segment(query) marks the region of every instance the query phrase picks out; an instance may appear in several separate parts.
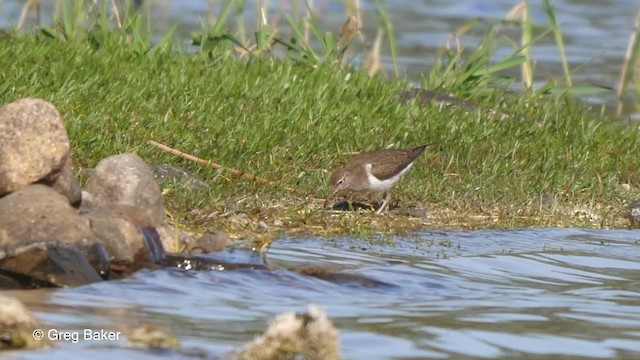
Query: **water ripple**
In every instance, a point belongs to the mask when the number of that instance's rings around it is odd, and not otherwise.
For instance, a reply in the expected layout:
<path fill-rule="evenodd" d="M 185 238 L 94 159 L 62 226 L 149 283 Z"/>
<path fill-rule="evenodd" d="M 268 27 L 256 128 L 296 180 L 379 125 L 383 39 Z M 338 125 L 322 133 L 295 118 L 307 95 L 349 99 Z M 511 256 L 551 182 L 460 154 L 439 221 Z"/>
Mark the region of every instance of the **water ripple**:
<path fill-rule="evenodd" d="M 184 344 L 201 348 L 216 356 L 251 339 L 265 328 L 272 317 L 279 312 L 305 309 L 310 302 L 325 308 L 339 330 L 342 349 L 347 359 L 500 358 L 510 358 L 522 356 L 582 358 L 640 358 L 640 231 L 601 231 L 570 229 L 529 229 L 513 231 L 438 231 L 417 233 L 405 238 L 394 238 L 391 245 L 375 237 L 368 239 L 339 238 L 330 240 L 311 238 L 285 238 L 275 242 L 268 253 L 269 264 L 274 270 L 194 271 L 173 269 L 140 272 L 126 280 L 51 292 L 38 308 L 37 314 L 43 321 L 67 328 L 87 327 L 120 328 L 146 322 L 165 324 L 173 329 Z M 77 344 L 66 346 L 46 358 L 77 358 L 101 347 Z M 334 280 L 303 275 L 293 269 L 306 265 L 320 266 L 341 275 Z M 145 357 L 133 351 L 117 350 L 133 359 Z M 45 358 L 41 353 L 29 353 L 29 358 Z"/>

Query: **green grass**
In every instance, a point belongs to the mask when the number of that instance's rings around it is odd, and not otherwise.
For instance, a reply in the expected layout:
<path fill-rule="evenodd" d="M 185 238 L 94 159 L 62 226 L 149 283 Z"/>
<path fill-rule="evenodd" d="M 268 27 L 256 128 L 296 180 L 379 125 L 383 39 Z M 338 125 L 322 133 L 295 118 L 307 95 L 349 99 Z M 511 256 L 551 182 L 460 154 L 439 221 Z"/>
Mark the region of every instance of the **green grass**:
<path fill-rule="evenodd" d="M 65 39 L 66 30 L 49 29 L 39 34 L 13 34 L 0 40 L 0 104 L 26 97 L 39 97 L 52 102 L 62 113 L 72 142 L 72 154 L 76 168 L 91 167 L 106 156 L 129 151 L 136 152 L 150 163 L 168 163 L 194 169 L 212 185 L 210 189 L 194 193 L 175 184 L 164 184 L 167 204 L 174 221 L 195 228 L 225 226 L 226 217 L 211 218 L 209 214 L 226 214 L 234 201 L 255 220 L 285 218 L 291 226 L 317 226 L 310 231 L 332 228 L 361 233 L 370 228 L 388 229 L 425 226 L 425 222 L 396 222 L 360 214 L 347 214 L 339 219 L 318 211 L 326 194 L 328 174 L 348 158 L 340 153 L 385 148 L 399 148 L 435 142 L 439 147 L 426 153 L 394 192 L 404 206 L 417 205 L 434 209 L 435 225 L 473 226 L 473 215 L 492 219 L 480 226 L 560 225 L 626 226 L 620 218 L 626 201 L 640 196 L 640 145 L 637 128 L 625 128 L 593 111 L 588 111 L 567 96 L 542 97 L 532 92 L 513 94 L 492 87 L 493 71 L 522 64 L 516 55 L 490 67 L 487 45 L 467 61 L 437 68 L 425 80 L 425 87 L 443 89 L 479 103 L 477 111 L 398 102 L 398 94 L 410 86 L 404 81 L 369 77 L 366 71 L 342 66 L 333 60 L 297 61 L 298 57 L 279 60 L 261 53 L 242 60 L 227 46 L 211 46 L 194 53 L 170 50 L 170 38 L 154 47 L 131 30 L 116 31 L 97 27 L 81 36 Z M 275 185 L 265 186 L 191 163 L 147 145 L 148 139 L 163 143 L 181 151 L 275 181 Z M 582 222 L 574 216 L 576 207 L 586 207 L 597 213 L 597 223 Z M 558 208 L 547 212 L 539 203 L 541 195 L 557 198 Z M 511 115 L 501 120 L 500 113 Z"/>

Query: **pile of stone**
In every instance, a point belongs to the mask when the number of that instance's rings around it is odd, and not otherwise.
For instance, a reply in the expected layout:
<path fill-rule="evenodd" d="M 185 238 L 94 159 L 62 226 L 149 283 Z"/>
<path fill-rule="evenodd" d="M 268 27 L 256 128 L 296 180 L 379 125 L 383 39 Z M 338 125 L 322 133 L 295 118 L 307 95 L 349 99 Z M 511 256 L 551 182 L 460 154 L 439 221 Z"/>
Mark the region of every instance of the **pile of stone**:
<path fill-rule="evenodd" d="M 165 223 L 162 193 L 149 166 L 137 155 L 129 153 L 112 156 L 104 159 L 92 170 L 84 191 L 71 169 L 70 144 L 61 116 L 53 105 L 43 100 L 26 98 L 0 107 L 0 289 L 51 286 L 76 286 L 116 278 L 137 268 L 162 265 L 165 257 L 162 241 L 170 245 L 178 233 Z M 159 233 L 166 235 L 161 241 Z"/>

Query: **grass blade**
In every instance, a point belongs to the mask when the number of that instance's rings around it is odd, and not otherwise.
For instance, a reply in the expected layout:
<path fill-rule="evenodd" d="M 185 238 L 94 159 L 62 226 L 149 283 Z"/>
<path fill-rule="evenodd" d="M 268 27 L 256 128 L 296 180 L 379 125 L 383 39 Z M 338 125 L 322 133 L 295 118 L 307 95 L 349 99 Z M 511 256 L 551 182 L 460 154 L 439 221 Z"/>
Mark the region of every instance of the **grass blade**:
<path fill-rule="evenodd" d="M 572 82 L 564 46 L 563 39 L 559 24 L 556 19 L 554 11 L 550 5 L 548 0 L 543 0 L 542 3 L 543 8 L 551 25 L 554 36 L 559 53 L 565 79 L 568 86 L 572 86 Z"/>

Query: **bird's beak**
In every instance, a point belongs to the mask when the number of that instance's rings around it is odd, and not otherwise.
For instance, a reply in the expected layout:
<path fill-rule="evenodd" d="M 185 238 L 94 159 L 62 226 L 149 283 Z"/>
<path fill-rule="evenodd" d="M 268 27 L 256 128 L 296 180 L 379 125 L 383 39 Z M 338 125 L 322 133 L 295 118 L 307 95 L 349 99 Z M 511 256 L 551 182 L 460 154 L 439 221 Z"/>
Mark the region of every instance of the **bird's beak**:
<path fill-rule="evenodd" d="M 328 205 L 330 199 L 334 196 L 337 191 L 335 189 L 331 189 L 328 195 L 325 200 L 323 207 L 324 208 L 326 209 Z"/>

